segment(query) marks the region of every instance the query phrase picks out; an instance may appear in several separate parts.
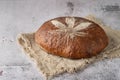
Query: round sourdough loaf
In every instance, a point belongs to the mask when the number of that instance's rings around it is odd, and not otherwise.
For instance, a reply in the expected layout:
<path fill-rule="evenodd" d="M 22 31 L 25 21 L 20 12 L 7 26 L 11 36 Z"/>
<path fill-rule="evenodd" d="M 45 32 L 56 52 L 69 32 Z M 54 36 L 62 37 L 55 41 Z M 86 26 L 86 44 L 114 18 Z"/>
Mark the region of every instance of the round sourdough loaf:
<path fill-rule="evenodd" d="M 35 34 L 35 39 L 36 43 L 42 47 L 45 51 L 51 54 L 58 55 L 56 56 L 61 56 L 67 58 L 77 59 L 84 58 L 88 58 L 96 55 L 100 53 L 108 44 L 108 38 L 106 34 L 102 28 L 97 24 L 89 20 L 79 17 L 57 17 L 59 18 L 52 19 L 46 22 L 39 28 Z"/>

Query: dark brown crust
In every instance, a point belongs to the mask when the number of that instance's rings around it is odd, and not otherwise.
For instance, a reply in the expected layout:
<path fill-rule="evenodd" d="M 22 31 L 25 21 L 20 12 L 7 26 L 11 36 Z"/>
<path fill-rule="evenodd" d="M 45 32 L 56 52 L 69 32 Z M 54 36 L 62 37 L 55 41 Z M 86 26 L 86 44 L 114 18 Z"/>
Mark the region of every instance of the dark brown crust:
<path fill-rule="evenodd" d="M 76 18 L 78 22 L 81 21 L 83 22 L 86 21 L 93 23 L 90 28 L 82 30 L 84 31 L 82 32 L 86 32 L 89 33 L 89 34 L 83 37 L 77 36 L 74 37 L 74 39 L 71 39 L 67 40 L 64 33 L 62 34 L 50 34 L 49 31 L 51 30 L 53 30 L 58 29 L 50 22 L 51 20 L 46 22 L 39 28 L 35 34 L 35 39 L 36 43 L 37 43 L 49 53 L 60 56 L 67 58 L 77 59 L 84 58 L 88 58 L 96 55 L 100 53 L 108 44 L 108 38 L 103 29 L 97 24 L 93 22 L 83 18 L 78 17 L 74 17 Z M 55 18 L 55 20 L 57 20 L 65 24 L 65 17 L 58 17 L 60 18 Z"/>

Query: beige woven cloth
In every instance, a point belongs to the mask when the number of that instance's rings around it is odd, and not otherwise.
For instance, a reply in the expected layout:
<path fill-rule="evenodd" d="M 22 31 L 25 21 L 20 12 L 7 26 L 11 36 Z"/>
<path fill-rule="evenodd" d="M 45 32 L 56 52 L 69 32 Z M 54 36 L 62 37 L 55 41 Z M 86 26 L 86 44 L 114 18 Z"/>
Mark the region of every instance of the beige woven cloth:
<path fill-rule="evenodd" d="M 120 31 L 114 30 L 109 27 L 106 26 L 101 23 L 101 21 L 96 18 L 92 16 L 87 16 L 87 19 L 91 20 L 99 24 L 104 29 L 107 34 L 109 38 L 109 44 L 106 49 L 102 51 L 99 55 L 91 58 L 85 59 L 73 60 L 60 57 L 49 54 L 44 51 L 35 43 L 34 38 L 34 33 L 24 33 L 19 35 L 18 37 L 18 41 L 21 46 L 21 47 L 30 58 L 30 59 L 34 60 L 35 64 L 36 62 L 37 67 L 40 71 L 41 72 L 42 72 L 46 79 L 46 80 L 48 79 L 52 79 L 54 75 L 55 76 L 59 74 L 67 72 L 71 73 L 79 70 L 83 70 L 87 66 L 96 61 L 97 61 L 107 58 L 111 58 L 109 59 L 113 58 L 120 57 Z"/>

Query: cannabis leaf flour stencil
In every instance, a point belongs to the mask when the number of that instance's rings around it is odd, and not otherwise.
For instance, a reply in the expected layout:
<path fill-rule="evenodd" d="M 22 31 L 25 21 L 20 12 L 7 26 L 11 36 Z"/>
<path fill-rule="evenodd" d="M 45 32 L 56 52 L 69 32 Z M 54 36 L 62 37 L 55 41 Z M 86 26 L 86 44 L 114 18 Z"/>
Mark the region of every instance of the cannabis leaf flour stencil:
<path fill-rule="evenodd" d="M 67 17 L 66 19 L 65 17 L 65 24 L 64 24 L 61 22 L 57 20 L 52 20 L 51 22 L 54 26 L 58 28 L 59 29 L 53 30 L 52 29 L 53 34 L 54 32 L 57 33 L 55 32 L 60 33 L 66 33 L 67 37 L 74 38 L 76 36 L 84 36 L 88 33 L 86 33 L 79 30 L 85 29 L 93 23 L 89 22 L 85 22 L 79 23 L 79 24 L 75 26 L 76 23 L 75 20 L 76 22 L 75 18 L 71 17 Z M 67 24 L 67 25 L 66 26 L 66 24 Z"/>

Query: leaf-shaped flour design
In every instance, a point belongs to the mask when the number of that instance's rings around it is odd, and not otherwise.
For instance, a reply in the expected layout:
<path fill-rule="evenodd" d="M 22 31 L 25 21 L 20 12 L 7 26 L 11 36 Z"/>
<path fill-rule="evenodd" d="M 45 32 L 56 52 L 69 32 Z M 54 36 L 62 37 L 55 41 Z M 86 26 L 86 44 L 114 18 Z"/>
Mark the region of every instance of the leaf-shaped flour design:
<path fill-rule="evenodd" d="M 66 28 L 66 25 L 56 20 L 53 20 L 51 21 L 54 26 L 55 24 L 55 27 L 60 28 Z"/>
<path fill-rule="evenodd" d="M 75 27 L 74 28 L 75 31 L 78 31 L 86 28 L 92 24 L 89 22 L 83 22 L 85 23 L 81 23 Z"/>
<path fill-rule="evenodd" d="M 55 24 L 55 27 L 59 28 L 55 30 L 52 30 L 52 33 L 56 32 L 54 33 L 58 32 L 56 33 L 60 32 L 61 33 L 66 33 L 66 37 L 69 38 L 69 37 L 73 39 L 75 36 L 84 36 L 88 34 L 84 32 L 82 32 L 79 30 L 85 29 L 91 25 L 93 23 L 89 22 L 87 22 L 79 23 L 76 27 L 75 24 L 75 18 L 73 17 L 67 17 L 65 20 L 65 21 L 67 25 L 64 24 L 56 20 L 52 20 L 51 22 L 54 26 Z"/>
<path fill-rule="evenodd" d="M 72 18 L 66 18 L 65 21 L 69 28 L 73 28 L 75 23 L 75 18 L 71 17 Z"/>
<path fill-rule="evenodd" d="M 79 36 L 84 36 L 88 33 L 82 32 L 75 32 L 74 35 Z"/>

